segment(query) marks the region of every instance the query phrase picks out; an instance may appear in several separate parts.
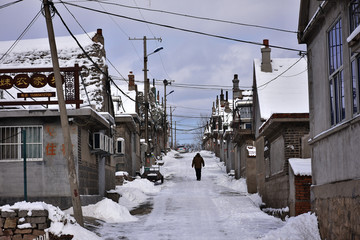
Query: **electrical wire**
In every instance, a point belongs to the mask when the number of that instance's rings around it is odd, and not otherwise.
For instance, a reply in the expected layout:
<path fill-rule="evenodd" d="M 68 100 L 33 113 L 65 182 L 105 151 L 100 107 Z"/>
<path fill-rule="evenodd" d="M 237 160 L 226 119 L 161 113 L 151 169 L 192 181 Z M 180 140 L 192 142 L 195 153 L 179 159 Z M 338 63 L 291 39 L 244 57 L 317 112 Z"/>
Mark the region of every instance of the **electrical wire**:
<path fill-rule="evenodd" d="M 126 19 L 143 23 L 150 24 L 162 27 L 180 31 L 196 34 L 221 39 L 249 44 L 261 46 L 263 46 L 263 43 L 260 43 L 252 41 L 238 39 L 224 36 L 220 35 L 213 34 L 182 28 L 164 24 L 139 19 L 126 16 L 99 10 L 88 7 L 82 6 L 68 2 L 65 2 L 65 4 L 91 11 L 95 12 L 109 15 Z M 306 51 L 287 47 L 285 47 L 275 45 L 269 45 L 269 47 L 285 50 L 290 51 L 294 51 L 299 52 L 301 53 Z"/>
<path fill-rule="evenodd" d="M 0 9 L 2 9 L 10 6 L 23 1 L 25 0 L 16 0 L 18 1 L 11 2 L 6 4 L 0 5 Z"/>
<path fill-rule="evenodd" d="M 60 1 L 69 13 L 74 19 L 79 26 L 83 31 L 89 38 L 90 40 L 91 38 L 88 34 L 84 28 L 77 19 L 74 15 L 68 8 L 64 3 L 64 2 L 60 0 Z M 122 78 L 122 80 L 128 81 L 124 78 L 124 77 L 118 70 L 110 60 L 106 57 L 105 57 L 106 59 L 109 63 L 114 69 Z M 110 15 L 109 17 L 111 18 Z M 100 5 L 101 7 L 101 4 Z"/>
<path fill-rule="evenodd" d="M 18 43 L 24 36 L 35 22 L 39 16 L 41 12 L 41 10 L 40 10 L 31 21 L 23 31 L 20 35 L 15 41 L 9 48 L 2 56 L 0 59 L 0 63 L 2 63 L 2 61 L 15 47 Z"/>
<path fill-rule="evenodd" d="M 133 101 L 137 103 L 140 103 L 138 102 L 132 98 L 127 94 L 120 88 L 119 88 L 111 77 L 101 69 L 98 65 L 88 54 L 71 31 L 58 11 L 55 7 L 56 6 L 52 5 L 53 8 L 55 13 L 58 15 L 61 21 L 69 33 L 75 41 L 79 47 L 83 52 L 85 55 L 92 63 L 95 67 L 97 69 L 108 78 L 120 92 L 128 98 Z M 139 104 L 143 104 L 145 103 L 141 103 Z"/>
<path fill-rule="evenodd" d="M 274 81 L 280 77 L 285 73 L 291 69 L 293 67 L 299 62 L 300 62 L 300 60 L 304 58 L 304 55 L 302 55 L 299 59 L 285 70 L 274 78 L 256 87 L 258 88 L 256 89 L 263 90 L 259 88 L 265 87 L 263 89 L 270 83 Z"/>
<path fill-rule="evenodd" d="M 142 10 L 161 13 L 178 16 L 191 18 L 209 21 L 224 23 L 243 26 L 247 27 L 251 27 L 264 29 L 283 32 L 289 33 L 293 33 L 297 34 L 298 32 L 299 31 L 295 31 L 277 28 L 253 24 L 243 23 L 231 21 L 212 18 L 207 17 L 203 17 L 186 14 L 173 12 L 164 10 L 152 9 L 142 7 L 138 7 L 136 3 L 134 4 L 137 6 L 131 6 L 117 3 L 98 1 L 100 0 L 87 0 L 90 2 L 94 1 L 99 2 L 110 5 L 133 9 Z"/>

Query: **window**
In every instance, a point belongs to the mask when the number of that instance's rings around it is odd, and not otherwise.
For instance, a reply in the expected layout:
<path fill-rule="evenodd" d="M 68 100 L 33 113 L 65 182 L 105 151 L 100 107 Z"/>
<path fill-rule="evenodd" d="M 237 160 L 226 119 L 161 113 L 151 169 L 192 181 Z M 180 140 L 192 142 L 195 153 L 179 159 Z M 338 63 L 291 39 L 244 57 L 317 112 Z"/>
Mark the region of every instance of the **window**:
<path fill-rule="evenodd" d="M 357 55 L 352 56 L 351 61 L 352 85 L 352 106 L 353 114 L 356 115 L 360 113 L 360 98 L 359 100 L 360 92 L 360 56 L 359 54 Z"/>
<path fill-rule="evenodd" d="M 43 156 L 43 131 L 42 126 L 25 126 L 23 127 L 17 126 L 13 127 L 0 127 L 0 161 L 24 160 L 23 143 L 23 137 L 22 130 L 25 130 L 26 134 L 26 159 L 30 161 L 38 160 L 42 160 Z"/>
<path fill-rule="evenodd" d="M 329 62 L 329 70 L 330 102 L 331 126 L 338 123 L 345 119 L 345 94 L 344 90 L 343 67 L 343 51 L 342 44 L 343 46 L 342 35 L 342 22 L 340 18 L 328 32 Z"/>
<path fill-rule="evenodd" d="M 355 0 L 351 1 L 349 10 L 350 14 L 350 32 L 353 32 L 356 28 L 356 27 L 360 25 L 360 0 Z"/>

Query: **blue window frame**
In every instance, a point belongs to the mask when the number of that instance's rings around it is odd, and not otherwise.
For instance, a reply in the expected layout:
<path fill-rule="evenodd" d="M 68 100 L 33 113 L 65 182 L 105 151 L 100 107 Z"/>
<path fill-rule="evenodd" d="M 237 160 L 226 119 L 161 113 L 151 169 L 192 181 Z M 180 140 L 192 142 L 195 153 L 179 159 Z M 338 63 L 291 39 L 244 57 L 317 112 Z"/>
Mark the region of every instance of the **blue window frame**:
<path fill-rule="evenodd" d="M 328 33 L 329 64 L 329 76 L 330 103 L 331 125 L 335 125 L 345 119 L 345 93 L 344 88 L 343 69 L 343 50 L 342 27 L 342 22 L 340 18 L 331 28 Z"/>
<path fill-rule="evenodd" d="M 360 0 L 352 0 L 349 6 L 350 24 L 350 32 L 353 32 L 356 28 L 356 27 L 360 25 Z"/>

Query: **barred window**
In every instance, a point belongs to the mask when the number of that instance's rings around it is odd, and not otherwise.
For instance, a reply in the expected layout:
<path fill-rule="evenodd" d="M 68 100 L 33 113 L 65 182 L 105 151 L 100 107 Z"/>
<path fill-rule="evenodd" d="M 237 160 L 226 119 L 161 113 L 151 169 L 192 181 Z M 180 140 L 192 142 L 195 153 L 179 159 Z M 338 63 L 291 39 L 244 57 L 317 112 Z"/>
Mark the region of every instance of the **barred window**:
<path fill-rule="evenodd" d="M 328 32 L 328 38 L 329 60 L 329 81 L 330 99 L 330 103 L 331 125 L 335 125 L 345 119 L 345 93 L 344 89 L 343 68 L 343 51 L 342 28 L 342 22 L 340 18 Z"/>
<path fill-rule="evenodd" d="M 42 126 L 11 126 L 6 127 L 0 127 L 0 161 L 9 161 L 24 160 L 24 143 L 23 130 L 25 130 L 26 136 L 25 140 L 26 144 L 26 159 L 30 161 L 43 160 L 43 130 Z"/>

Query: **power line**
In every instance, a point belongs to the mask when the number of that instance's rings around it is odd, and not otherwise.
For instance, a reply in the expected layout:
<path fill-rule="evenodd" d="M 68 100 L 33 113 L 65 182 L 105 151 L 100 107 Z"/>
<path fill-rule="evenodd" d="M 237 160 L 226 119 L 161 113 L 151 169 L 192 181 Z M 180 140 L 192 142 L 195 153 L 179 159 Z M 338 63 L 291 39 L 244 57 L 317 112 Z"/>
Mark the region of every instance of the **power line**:
<path fill-rule="evenodd" d="M 277 79 L 292 68 L 293 67 L 299 62 L 300 62 L 300 60 L 304 58 L 304 55 L 302 55 L 297 61 L 290 66 L 284 71 L 274 78 L 258 86 L 257 85 L 257 89 L 261 90 L 260 89 L 260 88 L 266 86 L 273 81 L 275 81 Z"/>
<path fill-rule="evenodd" d="M 11 2 L 6 4 L 0 5 L 0 9 L 2 9 L 10 6 L 23 1 L 24 0 L 16 0 L 18 1 Z"/>
<path fill-rule="evenodd" d="M 83 27 L 74 15 L 68 8 L 64 3 L 64 2 L 60 0 L 60 1 L 69 13 L 72 16 L 79 26 L 83 31 L 89 38 L 90 40 L 91 38 Z M 109 63 L 114 69 L 122 78 L 122 79 L 126 81 L 126 79 L 124 77 L 113 64 L 107 57 L 105 57 L 106 59 Z M 101 4 L 100 5 L 101 7 Z"/>
<path fill-rule="evenodd" d="M 126 19 L 143 23 L 150 24 L 158 26 L 175 30 L 197 34 L 206 36 L 216 38 L 232 41 L 261 46 L 263 46 L 263 43 L 256 42 L 228 37 L 222 36 L 223 35 L 218 35 L 192 30 L 187 29 L 159 23 L 143 20 L 126 16 L 112 13 L 91 8 L 83 6 L 82 6 L 68 2 L 65 3 L 65 4 L 91 11 L 109 15 Z M 284 50 L 300 52 L 305 52 L 305 51 L 297 49 L 285 47 L 274 45 L 269 45 L 269 47 L 276 48 Z"/>
<path fill-rule="evenodd" d="M 71 31 L 58 11 L 55 7 L 56 6 L 53 6 L 54 10 L 59 17 L 61 21 L 69 33 L 86 56 L 100 72 L 106 76 L 114 85 L 121 93 L 131 100 L 137 103 L 139 103 L 135 100 L 133 99 L 120 88 L 116 85 L 116 84 L 107 73 L 106 73 L 99 67 L 97 63 L 94 62 L 94 61 L 88 54 Z M 140 104 L 144 104 L 142 103 L 140 103 Z"/>
<path fill-rule="evenodd" d="M 264 29 L 278 31 L 297 34 L 299 32 L 295 31 L 289 30 L 272 27 L 270 27 L 259 25 L 244 23 L 243 23 L 232 21 L 217 19 L 213 18 L 196 16 L 192 15 L 179 13 L 163 10 L 145 8 L 136 6 L 136 7 L 117 3 L 107 2 L 103 2 L 105 4 L 114 5 L 112 6 L 117 6 L 134 9 L 143 10 L 154 12 L 156 12 L 185 17 L 197 19 L 224 23 L 238 25 L 247 27 L 251 27 Z M 94 1 L 98 2 L 102 2 L 102 1 L 96 0 Z M 89 0 L 87 0 L 90 1 L 90 2 L 95 0 Z"/>
<path fill-rule="evenodd" d="M 18 43 L 24 36 L 28 31 L 37 19 L 39 16 L 41 12 L 41 10 L 40 10 L 31 21 L 23 31 L 20 35 L 9 48 L 3 55 L 0 59 L 0 64 L 1 62 L 15 47 Z"/>

